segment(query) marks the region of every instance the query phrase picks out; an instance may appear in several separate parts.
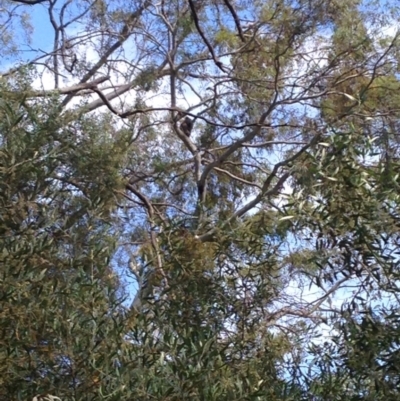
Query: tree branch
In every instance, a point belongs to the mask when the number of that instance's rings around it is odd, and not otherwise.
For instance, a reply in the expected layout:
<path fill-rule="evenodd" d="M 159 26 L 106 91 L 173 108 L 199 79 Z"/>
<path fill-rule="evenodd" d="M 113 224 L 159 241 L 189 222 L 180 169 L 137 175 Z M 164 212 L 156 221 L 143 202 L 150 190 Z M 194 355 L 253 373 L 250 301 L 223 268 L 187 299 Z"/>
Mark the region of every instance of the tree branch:
<path fill-rule="evenodd" d="M 210 43 L 208 41 L 200 26 L 198 17 L 193 0 L 188 0 L 191 11 L 195 25 L 197 30 L 207 47 L 214 61 L 214 62 L 221 71 L 225 73 L 226 72 L 224 67 L 221 61 L 217 59 L 216 54 L 215 56 L 214 50 Z"/>

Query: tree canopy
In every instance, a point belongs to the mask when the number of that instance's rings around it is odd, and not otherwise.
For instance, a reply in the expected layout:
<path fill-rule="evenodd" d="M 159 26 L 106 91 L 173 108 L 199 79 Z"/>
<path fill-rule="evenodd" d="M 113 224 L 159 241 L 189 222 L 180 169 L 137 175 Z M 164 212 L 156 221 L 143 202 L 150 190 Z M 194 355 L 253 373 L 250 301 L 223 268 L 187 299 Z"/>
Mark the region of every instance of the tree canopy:
<path fill-rule="evenodd" d="M 399 312 L 400 58 L 399 6 L 395 1 L 375 0 L 222 0 L 132 0 L 1 0 L 0 118 L 0 400 L 34 400 L 149 400 L 388 401 L 400 399 Z"/>

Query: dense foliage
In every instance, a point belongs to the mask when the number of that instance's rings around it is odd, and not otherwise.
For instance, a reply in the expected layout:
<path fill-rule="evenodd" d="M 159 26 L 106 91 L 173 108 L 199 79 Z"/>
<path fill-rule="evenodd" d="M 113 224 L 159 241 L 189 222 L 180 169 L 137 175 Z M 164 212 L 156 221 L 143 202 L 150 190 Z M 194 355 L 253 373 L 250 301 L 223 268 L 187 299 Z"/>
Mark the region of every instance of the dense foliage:
<path fill-rule="evenodd" d="M 400 73 L 400 34 L 396 29 L 400 8 L 395 1 L 373 0 L 234 0 L 119 1 L 115 0 L 1 0 L 0 153 L 0 400 L 59 399 L 64 400 L 149 400 L 388 401 L 400 399 L 399 299 Z"/>

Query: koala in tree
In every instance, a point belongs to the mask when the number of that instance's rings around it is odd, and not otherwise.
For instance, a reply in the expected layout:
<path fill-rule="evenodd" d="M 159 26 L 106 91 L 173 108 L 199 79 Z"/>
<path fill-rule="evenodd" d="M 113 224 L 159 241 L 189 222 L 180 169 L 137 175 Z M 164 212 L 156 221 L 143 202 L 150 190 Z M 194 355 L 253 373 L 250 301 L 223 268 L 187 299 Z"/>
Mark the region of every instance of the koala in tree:
<path fill-rule="evenodd" d="M 190 117 L 184 115 L 186 114 L 182 111 L 178 111 L 177 116 L 176 114 L 176 119 L 179 120 L 183 119 L 180 124 L 179 127 L 182 131 L 187 137 L 190 137 L 191 132 L 193 128 L 194 122 Z"/>
<path fill-rule="evenodd" d="M 184 133 L 189 138 L 193 127 L 193 120 L 192 120 L 187 116 L 186 116 L 180 125 L 180 128 Z"/>

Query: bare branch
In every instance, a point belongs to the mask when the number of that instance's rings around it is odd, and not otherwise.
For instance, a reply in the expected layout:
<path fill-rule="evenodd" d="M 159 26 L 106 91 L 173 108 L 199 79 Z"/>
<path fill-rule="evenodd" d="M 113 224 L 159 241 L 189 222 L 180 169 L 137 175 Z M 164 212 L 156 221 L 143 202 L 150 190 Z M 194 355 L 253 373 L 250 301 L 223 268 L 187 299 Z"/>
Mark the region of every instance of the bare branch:
<path fill-rule="evenodd" d="M 225 5 L 226 5 L 229 10 L 231 14 L 234 19 L 236 27 L 238 31 L 238 34 L 243 43 L 244 41 L 245 43 L 245 38 L 244 38 L 239 18 L 234 8 L 230 2 L 228 1 L 230 0 L 224 0 Z"/>
<path fill-rule="evenodd" d="M 216 56 L 213 48 L 207 39 L 204 33 L 201 28 L 195 6 L 193 2 L 193 0 L 188 0 L 191 10 L 194 22 L 197 30 L 207 47 L 214 61 L 214 62 L 221 71 L 225 73 L 225 68 L 220 60 L 218 60 Z"/>
<path fill-rule="evenodd" d="M 27 5 L 33 5 L 43 3 L 50 0 L 10 0 L 16 3 L 19 3 Z"/>

